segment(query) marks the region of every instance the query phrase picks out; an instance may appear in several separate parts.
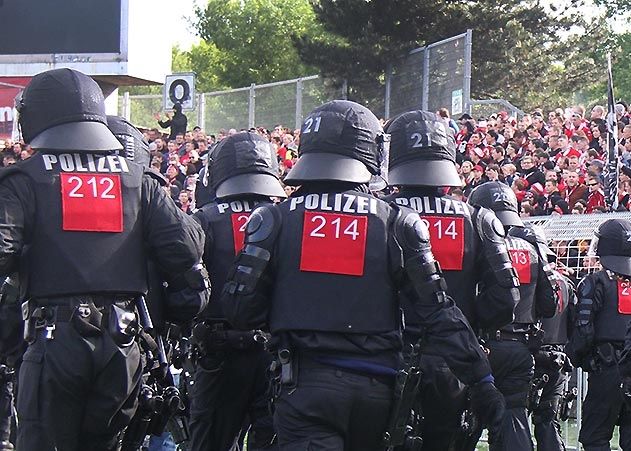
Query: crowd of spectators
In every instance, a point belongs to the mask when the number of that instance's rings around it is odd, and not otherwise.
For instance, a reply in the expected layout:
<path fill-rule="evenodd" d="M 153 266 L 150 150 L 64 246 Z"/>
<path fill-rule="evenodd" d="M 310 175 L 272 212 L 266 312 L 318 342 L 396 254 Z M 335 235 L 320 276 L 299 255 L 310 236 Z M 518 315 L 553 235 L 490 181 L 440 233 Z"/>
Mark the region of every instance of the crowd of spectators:
<path fill-rule="evenodd" d="M 475 187 L 488 181 L 500 181 L 510 186 L 517 195 L 521 216 L 586 214 L 610 211 L 604 195 L 603 171 L 607 158 L 607 143 L 606 108 L 596 105 L 587 115 L 582 105 L 548 112 L 537 110 L 518 119 L 504 111 L 476 119 L 465 113 L 455 121 L 444 108 L 437 112 L 437 117 L 452 129 L 456 139 L 458 169 L 463 185 L 450 191 L 454 195 L 465 200 Z M 215 143 L 227 136 L 237 133 L 237 129 L 219 130 L 216 135 L 208 135 L 197 125 L 192 130 L 178 131 L 171 130 L 170 136 L 154 128 L 144 131 L 152 157 L 151 168 L 166 176 L 168 192 L 183 210 L 190 213 L 195 209 L 195 190 L 199 172 L 209 151 Z M 621 169 L 618 194 L 619 210 L 631 210 L 631 127 L 629 110 L 625 104 L 619 103 L 615 106 L 619 135 L 617 146 Z M 250 129 L 268 139 L 278 153 L 281 180 L 296 161 L 301 131 L 278 125 L 271 130 L 260 127 Z M 6 140 L 0 165 L 5 166 L 30 157 L 33 151 L 30 146 Z M 286 186 L 286 192 L 291 195 L 292 187 Z M 160 123 L 163 127 L 170 124 Z"/>
<path fill-rule="evenodd" d="M 445 109 L 437 113 L 456 134 L 457 161 L 463 188 L 454 190 L 453 194 L 465 197 L 477 186 L 488 181 L 500 181 L 510 186 L 517 196 L 522 217 L 550 215 L 585 214 L 610 211 L 604 195 L 604 179 L 603 172 L 608 158 L 606 108 L 596 105 L 587 115 L 583 106 L 578 106 L 546 112 L 538 109 L 518 119 L 503 111 L 477 120 L 464 113 L 456 122 L 450 118 Z M 620 169 L 618 196 L 619 202 L 618 210 L 631 210 L 631 133 L 630 116 L 626 104 L 618 103 L 615 107 L 619 135 L 617 145 Z"/>
<path fill-rule="evenodd" d="M 475 187 L 488 181 L 499 181 L 510 186 L 517 196 L 521 217 L 551 215 L 587 214 L 611 211 L 605 198 L 603 172 L 607 159 L 607 137 L 606 108 L 595 105 L 587 115 L 582 105 L 548 112 L 537 110 L 518 118 L 503 111 L 485 118 L 464 114 L 454 121 L 445 108 L 437 112 L 437 117 L 453 130 L 456 141 L 457 166 L 462 182 L 462 187 L 451 189 L 451 194 L 464 200 Z M 207 134 L 197 126 L 190 130 L 183 131 L 171 129 L 171 134 L 153 128 L 143 131 L 151 153 L 151 169 L 163 174 L 167 182 L 165 188 L 180 208 L 190 214 L 195 210 L 195 192 L 200 171 L 212 146 L 227 136 L 237 133 L 236 129 L 220 130 L 215 134 Z M 631 113 L 625 104 L 619 102 L 615 108 L 619 132 L 617 147 L 620 169 L 618 196 L 619 202 L 618 210 L 631 210 Z M 257 127 L 249 130 L 263 136 L 271 143 L 277 153 L 281 180 L 296 162 L 301 130 L 278 125 L 271 129 Z M 569 241 L 554 241 L 550 244 L 559 257 L 559 264 L 574 269 L 572 276 L 580 277 L 598 263 L 588 256 L 588 240 Z M 33 154 L 33 150 L 22 142 L 0 141 L 0 166 L 7 166 L 28 158 Z M 285 190 L 290 196 L 294 188 L 286 185 Z M 170 123 L 162 121 L 159 125 L 166 128 Z"/>

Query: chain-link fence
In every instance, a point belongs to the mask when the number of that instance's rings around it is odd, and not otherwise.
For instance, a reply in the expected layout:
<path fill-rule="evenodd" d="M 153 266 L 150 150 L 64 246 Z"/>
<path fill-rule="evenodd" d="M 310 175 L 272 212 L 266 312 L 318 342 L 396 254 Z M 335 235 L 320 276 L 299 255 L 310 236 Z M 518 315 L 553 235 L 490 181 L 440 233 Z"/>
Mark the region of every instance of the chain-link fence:
<path fill-rule="evenodd" d="M 498 99 L 496 100 L 470 100 L 470 114 L 475 118 L 489 118 L 492 114 L 496 114 L 501 111 L 506 111 L 510 115 L 520 119 L 526 113 L 506 100 Z"/>
<path fill-rule="evenodd" d="M 597 257 L 589 253 L 590 244 L 596 230 L 605 220 L 619 218 L 631 219 L 631 213 L 627 212 L 613 213 L 534 217 L 524 219 L 525 223 L 538 225 L 544 230 L 549 241 L 549 246 L 557 255 L 557 265 L 567 268 L 572 279 L 576 282 L 580 281 L 585 275 L 601 269 Z M 578 388 L 578 400 L 575 413 L 563 426 L 564 437 L 569 450 L 579 449 L 578 432 L 582 418 L 582 403 L 586 395 L 589 381 L 587 374 L 580 369 L 576 369 L 572 377 L 572 382 Z M 612 442 L 612 449 L 618 449 L 618 434 L 616 433 Z"/>
<path fill-rule="evenodd" d="M 278 124 L 298 128 L 305 114 L 326 101 L 343 97 L 342 88 L 318 76 L 311 76 L 297 79 L 242 88 L 199 94 L 196 111 L 184 113 L 188 116 L 189 129 L 197 125 L 210 132 L 215 132 L 221 129 L 242 129 L 258 126 L 271 128 Z M 132 123 L 144 127 L 152 127 L 156 125 L 155 114 L 162 111 L 162 95 L 124 95 L 119 103 L 119 114 L 128 118 Z"/>
<path fill-rule="evenodd" d="M 196 111 L 187 113 L 190 129 L 195 124 L 212 133 L 222 129 L 236 128 L 241 129 L 259 126 L 270 128 L 278 124 L 298 128 L 304 116 L 316 106 L 330 100 L 344 98 L 361 101 L 379 117 L 388 118 L 409 110 L 420 109 L 435 111 L 445 106 L 454 116 L 467 110 L 470 96 L 471 30 L 469 32 L 412 51 L 402 60 L 391 64 L 383 75 L 374 80 L 360 84 L 347 83 L 337 84 L 330 80 L 314 76 L 223 91 L 199 94 Z M 145 127 L 156 126 L 154 115 L 162 110 L 162 95 L 124 95 L 119 103 L 121 115 L 126 117 L 134 124 Z"/>

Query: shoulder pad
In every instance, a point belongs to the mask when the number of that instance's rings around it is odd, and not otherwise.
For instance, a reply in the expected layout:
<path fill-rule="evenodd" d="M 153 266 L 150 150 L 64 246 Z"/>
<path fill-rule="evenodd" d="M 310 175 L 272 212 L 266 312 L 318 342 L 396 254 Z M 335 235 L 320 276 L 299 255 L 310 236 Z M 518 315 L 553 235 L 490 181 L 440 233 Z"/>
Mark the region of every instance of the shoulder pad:
<path fill-rule="evenodd" d="M 494 243 L 503 242 L 503 238 L 506 236 L 504 227 L 501 222 L 490 209 L 475 205 L 474 208 L 474 223 L 477 231 L 482 241 L 490 241 Z"/>
<path fill-rule="evenodd" d="M 430 234 L 427 226 L 420 217 L 418 213 L 409 208 L 391 204 L 394 209 L 399 210 L 394 221 L 394 229 L 395 235 L 400 244 L 404 249 L 408 248 L 417 249 L 422 247 L 430 241 Z"/>
<path fill-rule="evenodd" d="M 578 285 L 577 290 L 581 298 L 591 298 L 593 295 L 595 287 L 595 281 L 593 275 L 588 275 L 582 279 Z"/>
<path fill-rule="evenodd" d="M 258 206 L 250 215 L 246 228 L 247 244 L 258 243 L 266 240 L 278 232 L 282 224 L 282 217 L 278 208 L 273 204 Z"/>
<path fill-rule="evenodd" d="M 160 185 L 161 186 L 166 186 L 167 184 L 167 179 L 161 174 L 155 171 L 148 169 L 144 171 L 144 174 L 149 176 L 157 181 Z"/>
<path fill-rule="evenodd" d="M 527 227 L 511 227 L 508 234 L 514 237 L 520 238 L 537 247 L 537 238 L 535 234 L 532 230 Z"/>
<path fill-rule="evenodd" d="M 22 172 L 19 167 L 15 164 L 8 167 L 6 167 L 0 168 L 0 182 L 5 179 L 11 176 Z"/>

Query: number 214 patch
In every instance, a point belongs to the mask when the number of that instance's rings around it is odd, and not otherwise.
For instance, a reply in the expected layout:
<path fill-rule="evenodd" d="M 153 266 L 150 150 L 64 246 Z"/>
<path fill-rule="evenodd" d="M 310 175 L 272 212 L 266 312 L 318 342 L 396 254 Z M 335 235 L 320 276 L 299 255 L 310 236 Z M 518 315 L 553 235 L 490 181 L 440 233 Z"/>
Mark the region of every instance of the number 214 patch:
<path fill-rule="evenodd" d="M 361 216 L 316 212 L 305 212 L 304 217 L 300 264 L 300 270 L 305 271 L 359 276 L 363 276 L 367 231 L 367 216 Z"/>

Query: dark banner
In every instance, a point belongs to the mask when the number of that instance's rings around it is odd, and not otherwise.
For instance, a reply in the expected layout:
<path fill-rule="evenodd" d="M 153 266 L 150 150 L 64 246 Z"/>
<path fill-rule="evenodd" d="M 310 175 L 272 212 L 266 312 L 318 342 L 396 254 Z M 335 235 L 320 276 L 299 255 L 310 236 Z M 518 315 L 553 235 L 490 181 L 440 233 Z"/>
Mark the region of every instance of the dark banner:
<path fill-rule="evenodd" d="M 619 163 L 617 144 L 618 146 L 618 130 L 615 109 L 611 55 L 608 53 L 608 90 L 607 139 L 608 150 L 607 155 L 607 162 L 604 173 L 605 179 L 605 199 L 610 211 L 616 211 L 618 207 L 618 186 L 619 174 L 618 161 Z"/>
<path fill-rule="evenodd" d="M 65 0 L 61 1 L 41 0 L 0 0 L 0 55 L 37 54 L 116 53 L 121 53 L 120 44 L 121 0 Z"/>

